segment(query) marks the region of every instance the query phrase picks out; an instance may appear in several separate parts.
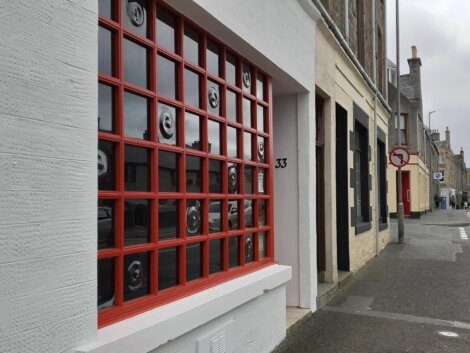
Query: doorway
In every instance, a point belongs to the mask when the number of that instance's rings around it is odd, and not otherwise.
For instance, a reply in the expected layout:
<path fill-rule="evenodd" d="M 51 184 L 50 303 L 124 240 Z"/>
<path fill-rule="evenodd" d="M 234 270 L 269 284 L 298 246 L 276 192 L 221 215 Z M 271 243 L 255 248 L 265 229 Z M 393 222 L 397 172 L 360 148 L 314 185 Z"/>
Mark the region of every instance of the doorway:
<path fill-rule="evenodd" d="M 325 282 L 326 260 L 325 220 L 325 180 L 324 169 L 325 147 L 324 109 L 324 99 L 317 94 L 316 97 L 316 173 L 316 222 L 317 244 L 317 260 L 318 282 Z"/>
<path fill-rule="evenodd" d="M 336 182 L 336 205 L 337 227 L 337 262 L 339 271 L 350 271 L 349 246 L 349 227 L 348 184 L 349 177 L 348 168 L 348 142 L 347 111 L 336 103 Z"/>
<path fill-rule="evenodd" d="M 407 217 L 411 216 L 411 193 L 410 176 L 410 172 L 408 171 L 402 171 L 402 197 L 404 208 L 404 216 Z"/>

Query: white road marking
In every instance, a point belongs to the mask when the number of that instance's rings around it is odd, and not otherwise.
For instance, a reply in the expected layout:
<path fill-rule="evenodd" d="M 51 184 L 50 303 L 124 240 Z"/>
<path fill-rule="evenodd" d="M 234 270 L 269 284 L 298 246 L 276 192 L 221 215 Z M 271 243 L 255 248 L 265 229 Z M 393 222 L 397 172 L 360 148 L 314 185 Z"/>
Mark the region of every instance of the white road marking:
<path fill-rule="evenodd" d="M 459 334 L 455 333 L 456 332 L 446 331 L 438 331 L 438 334 L 446 337 L 459 337 Z"/>
<path fill-rule="evenodd" d="M 468 240 L 468 237 L 466 232 L 464 228 L 463 227 L 459 227 L 461 239 L 464 240 Z"/>

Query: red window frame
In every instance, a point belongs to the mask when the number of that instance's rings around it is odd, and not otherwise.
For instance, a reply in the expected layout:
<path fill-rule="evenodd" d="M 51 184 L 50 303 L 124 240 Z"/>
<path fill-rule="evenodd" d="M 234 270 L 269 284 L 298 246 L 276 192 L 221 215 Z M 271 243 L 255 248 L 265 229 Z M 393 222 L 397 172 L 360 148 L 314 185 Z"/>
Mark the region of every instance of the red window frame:
<path fill-rule="evenodd" d="M 148 0 L 149 38 L 143 37 L 125 27 L 122 23 L 123 15 L 122 1 L 112 1 L 114 20 L 99 14 L 99 25 L 113 32 L 113 42 L 114 76 L 98 73 L 98 82 L 113 87 L 114 133 L 98 131 L 99 141 L 109 141 L 115 143 L 115 191 L 98 191 L 98 200 L 114 200 L 114 248 L 98 249 L 98 260 L 114 259 L 114 306 L 98 310 L 98 326 L 102 327 L 256 270 L 274 263 L 273 204 L 273 182 L 272 85 L 270 77 L 191 21 L 161 1 Z M 126 199 L 150 199 L 150 242 L 140 245 L 124 246 L 124 203 Z M 144 147 L 150 151 L 150 192 L 124 191 L 124 149 L 125 145 Z M 124 255 L 148 252 L 150 256 L 150 294 L 130 301 L 124 301 Z M 132 92 L 150 100 L 149 122 L 150 140 L 142 140 L 126 137 L 124 133 L 124 91 Z M 124 81 L 124 37 L 148 49 L 148 89 Z M 178 164 L 179 193 L 158 193 L 158 154 L 160 150 L 175 152 L 180 156 Z M 179 262 L 179 285 L 163 290 L 158 290 L 158 249 L 178 246 Z M 158 240 L 158 201 L 165 199 L 180 200 L 179 219 L 179 237 L 171 240 Z M 179 145 L 173 146 L 159 143 L 157 129 L 158 101 L 177 108 Z M 177 64 L 177 99 L 160 96 L 157 92 L 157 54 L 162 54 Z M 160 6 L 176 17 L 175 52 L 168 51 L 156 42 L 156 14 Z M 203 214 L 206 214 L 202 235 L 186 237 L 185 202 L 191 199 L 203 200 Z M 186 283 L 186 243 L 202 243 L 203 265 L 202 278 Z M 186 193 L 186 171 L 185 160 L 187 155 L 202 157 L 203 193 Z M 228 230 L 228 200 L 239 200 L 239 211 L 245 200 L 254 200 L 254 224 L 249 228 L 245 227 L 244 212 L 239 212 L 239 230 Z M 187 149 L 184 144 L 185 138 L 184 120 L 185 112 L 200 115 L 202 122 L 202 150 Z M 254 167 L 253 194 L 228 193 L 228 163 L 238 163 L 240 190 L 245 191 L 244 169 L 248 166 Z M 199 74 L 201 86 L 199 92 L 202 101 L 200 109 L 184 104 L 184 71 L 186 67 Z M 187 62 L 183 54 L 184 29 L 186 25 L 198 31 L 200 38 L 200 66 Z M 210 199 L 223 200 L 223 232 L 213 234 L 208 231 L 208 205 Z M 209 241 L 213 239 L 223 239 L 223 271 L 209 275 Z M 222 176 L 223 192 L 216 194 L 209 193 L 209 158 L 223 162 Z M 221 116 L 215 116 L 207 111 L 207 79 L 219 84 L 222 108 Z M 221 124 L 221 155 L 208 153 L 207 123 L 209 118 Z M 219 46 L 219 77 L 206 71 L 206 51 L 208 38 Z M 237 93 L 238 122 L 227 119 L 225 99 L 227 88 Z M 237 127 L 238 131 L 238 158 L 227 158 L 227 126 Z M 228 238 L 238 235 L 239 267 L 228 268 Z M 237 64 L 237 84 L 233 85 L 225 80 L 226 53 L 235 56 Z M 252 148 L 253 160 L 248 161 L 243 158 L 243 132 L 252 133 Z M 245 239 L 248 234 L 253 234 L 254 244 L 254 262 L 245 263 Z M 243 98 L 248 98 L 252 104 L 252 126 L 243 126 Z M 251 66 L 252 91 L 248 93 L 243 90 L 242 76 L 244 63 Z M 259 163 L 256 151 L 258 136 L 264 137 L 267 142 L 265 163 Z M 264 227 L 258 224 L 259 200 L 266 200 L 266 221 Z M 257 106 L 262 106 L 265 112 L 264 131 L 257 131 Z M 258 98 L 256 93 L 258 72 L 264 77 L 264 98 Z M 266 257 L 260 259 L 258 235 L 265 231 Z M 262 167 L 265 173 L 265 193 L 258 193 L 258 171 Z"/>

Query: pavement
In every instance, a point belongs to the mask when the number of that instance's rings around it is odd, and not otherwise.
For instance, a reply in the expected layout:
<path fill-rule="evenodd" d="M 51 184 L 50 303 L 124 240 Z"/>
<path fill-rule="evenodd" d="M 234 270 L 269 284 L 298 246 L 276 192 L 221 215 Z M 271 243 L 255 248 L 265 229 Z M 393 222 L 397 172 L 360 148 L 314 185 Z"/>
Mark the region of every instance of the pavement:
<path fill-rule="evenodd" d="M 422 353 L 470 353 L 470 239 L 470 213 L 464 210 L 437 210 L 419 219 L 405 219 L 405 244 L 397 244 L 397 227 L 396 220 L 391 221 L 392 242 L 353 277 L 346 287 L 324 307 L 317 311 L 285 339 L 274 353 L 300 353 L 304 352 L 327 353 L 400 353 L 405 352 Z"/>

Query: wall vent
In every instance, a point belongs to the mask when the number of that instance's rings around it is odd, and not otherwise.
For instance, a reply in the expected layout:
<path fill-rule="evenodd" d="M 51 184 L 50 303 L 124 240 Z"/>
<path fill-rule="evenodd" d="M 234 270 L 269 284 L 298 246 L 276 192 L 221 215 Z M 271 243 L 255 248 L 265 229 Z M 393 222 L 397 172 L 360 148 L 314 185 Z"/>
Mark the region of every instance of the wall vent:
<path fill-rule="evenodd" d="M 216 336 L 211 339 L 211 344 L 210 353 L 225 353 L 227 352 L 226 335 L 225 331 L 223 331 Z"/>
<path fill-rule="evenodd" d="M 234 319 L 230 319 L 225 321 L 218 325 L 214 325 L 212 330 L 208 330 L 205 332 L 197 339 L 198 345 L 197 353 L 235 353 L 236 351 L 234 344 L 235 343 L 234 336 Z"/>

